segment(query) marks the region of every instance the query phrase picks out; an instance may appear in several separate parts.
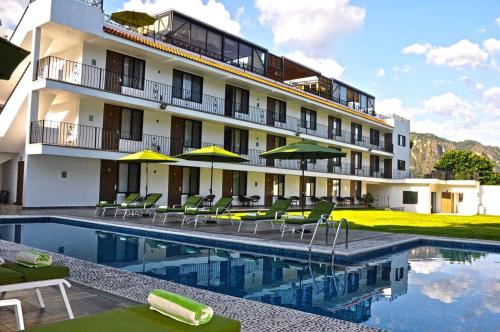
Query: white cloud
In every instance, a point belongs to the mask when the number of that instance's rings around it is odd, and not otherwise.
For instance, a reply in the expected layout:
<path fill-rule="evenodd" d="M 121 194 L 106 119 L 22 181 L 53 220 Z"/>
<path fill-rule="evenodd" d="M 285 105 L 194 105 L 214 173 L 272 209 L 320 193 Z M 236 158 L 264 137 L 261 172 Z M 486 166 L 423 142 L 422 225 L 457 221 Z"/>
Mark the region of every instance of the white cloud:
<path fill-rule="evenodd" d="M 375 72 L 375 76 L 379 78 L 382 77 L 386 76 L 385 75 L 385 71 L 384 68 L 378 68 Z"/>
<path fill-rule="evenodd" d="M 432 45 L 427 43 L 425 44 L 420 43 L 416 43 L 403 48 L 402 52 L 405 54 L 412 54 L 421 55 L 427 53 L 428 51 L 432 46 Z"/>
<path fill-rule="evenodd" d="M 17 24 L 28 3 L 28 0 L 0 0 L 0 19 L 2 23 L 3 29 L 11 31 Z"/>
<path fill-rule="evenodd" d="M 455 299 L 460 297 L 469 291 L 469 287 L 470 287 L 472 283 L 472 279 L 468 278 L 458 279 L 444 279 L 433 282 L 424 286 L 422 289 L 423 294 L 427 295 L 429 298 L 437 300 L 441 302 L 449 304 L 455 302 Z"/>
<path fill-rule="evenodd" d="M 486 64 L 488 57 L 488 53 L 477 44 L 473 43 L 466 39 L 462 39 L 456 43 L 446 47 L 439 46 L 435 46 L 428 44 L 415 44 L 408 46 L 403 49 L 403 53 L 410 54 L 425 55 L 427 63 L 433 64 L 439 66 L 447 66 L 456 69 L 467 67 L 475 68 Z"/>
<path fill-rule="evenodd" d="M 244 9 L 239 8 L 234 18 L 231 14 L 224 4 L 215 0 L 208 0 L 207 2 L 200 0 L 171 0 L 167 1 L 161 0 L 128 0 L 123 4 L 123 8 L 127 10 L 134 10 L 146 12 L 151 14 L 155 14 L 168 9 L 174 9 L 193 17 L 215 26 L 230 33 L 237 35 L 241 35 L 241 26 L 238 20 Z"/>
<path fill-rule="evenodd" d="M 482 95 L 483 98 L 485 103 L 484 111 L 488 114 L 492 114 L 498 116 L 500 116 L 500 87 L 496 86 L 495 87 L 491 87 L 484 91 Z"/>
<path fill-rule="evenodd" d="M 273 33 L 274 43 L 278 45 L 287 45 L 297 49 L 297 45 L 306 50 L 316 50 L 308 53 L 313 53 L 320 49 L 326 49 L 330 47 L 334 39 L 359 28 L 363 25 L 366 14 L 365 9 L 357 6 L 350 5 L 348 0 L 309 0 L 305 1 L 301 0 L 289 0 L 285 2 L 273 0 L 255 0 L 255 5 L 260 13 L 259 20 L 264 25 L 270 26 Z"/>
<path fill-rule="evenodd" d="M 337 61 L 331 58 L 317 58 L 308 56 L 301 51 L 295 51 L 285 56 L 295 61 L 318 71 L 322 73 L 322 75 L 339 79 L 344 71 L 346 69 L 340 65 Z"/>
<path fill-rule="evenodd" d="M 424 113 L 431 113 L 438 114 L 445 117 L 453 117 L 457 119 L 470 120 L 474 117 L 474 113 L 471 111 L 472 107 L 469 103 L 457 96 L 453 93 L 449 92 L 438 96 L 431 97 L 423 102 L 424 109 Z"/>
<path fill-rule="evenodd" d="M 484 47 L 489 53 L 493 53 L 500 52 L 500 40 L 493 38 L 492 38 L 485 40 L 483 43 Z"/>

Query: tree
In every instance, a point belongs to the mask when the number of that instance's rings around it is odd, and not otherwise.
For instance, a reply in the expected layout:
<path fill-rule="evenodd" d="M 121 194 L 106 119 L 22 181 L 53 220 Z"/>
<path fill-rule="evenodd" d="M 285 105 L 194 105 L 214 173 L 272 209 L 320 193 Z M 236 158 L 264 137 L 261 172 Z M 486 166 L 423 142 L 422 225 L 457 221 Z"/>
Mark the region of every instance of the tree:
<path fill-rule="evenodd" d="M 478 155 L 470 151 L 456 150 L 451 150 L 444 153 L 434 166 L 436 169 L 441 170 L 450 171 L 453 175 L 455 179 L 472 179 L 476 178 L 483 184 L 500 184 L 500 173 L 494 172 L 495 163 L 485 156 Z"/>

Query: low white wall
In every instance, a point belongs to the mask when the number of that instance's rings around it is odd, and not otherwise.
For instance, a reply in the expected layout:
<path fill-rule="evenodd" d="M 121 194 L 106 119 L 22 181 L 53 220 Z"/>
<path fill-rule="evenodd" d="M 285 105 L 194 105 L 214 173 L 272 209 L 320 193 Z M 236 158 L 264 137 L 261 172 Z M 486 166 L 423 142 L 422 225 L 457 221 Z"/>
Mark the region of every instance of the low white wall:
<path fill-rule="evenodd" d="M 500 205 L 499 201 L 500 195 L 500 185 L 481 185 L 480 187 L 481 205 L 479 213 L 481 214 L 494 215 L 500 215 Z"/>
<path fill-rule="evenodd" d="M 45 155 L 29 155 L 25 163 L 25 174 L 24 207 L 31 207 L 81 206 L 94 206 L 98 200 L 99 192 L 100 160 L 96 159 L 79 158 Z M 63 171 L 67 172 L 67 177 L 63 179 L 62 174 Z"/>
<path fill-rule="evenodd" d="M 389 207 L 404 207 L 405 211 L 409 212 L 426 213 L 431 213 L 431 197 L 429 185 L 401 184 L 392 184 L 388 185 L 384 184 L 378 185 L 369 185 L 366 192 L 370 192 L 373 196 L 379 195 L 385 197 L 389 197 Z M 418 192 L 418 204 L 403 204 L 403 191 L 414 191 Z"/>

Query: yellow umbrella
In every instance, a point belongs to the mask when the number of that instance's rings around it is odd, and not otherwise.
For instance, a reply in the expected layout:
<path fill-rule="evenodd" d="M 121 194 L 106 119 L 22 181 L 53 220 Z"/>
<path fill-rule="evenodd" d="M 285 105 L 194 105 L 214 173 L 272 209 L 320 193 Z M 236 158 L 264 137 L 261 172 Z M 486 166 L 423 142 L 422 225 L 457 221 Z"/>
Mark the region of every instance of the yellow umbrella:
<path fill-rule="evenodd" d="M 173 163 L 178 161 L 174 158 L 164 155 L 160 153 L 149 150 L 144 150 L 142 151 L 125 156 L 118 160 L 122 162 L 133 163 L 146 163 L 146 196 L 148 193 L 148 182 L 149 178 L 148 171 L 148 167 L 149 163 Z"/>

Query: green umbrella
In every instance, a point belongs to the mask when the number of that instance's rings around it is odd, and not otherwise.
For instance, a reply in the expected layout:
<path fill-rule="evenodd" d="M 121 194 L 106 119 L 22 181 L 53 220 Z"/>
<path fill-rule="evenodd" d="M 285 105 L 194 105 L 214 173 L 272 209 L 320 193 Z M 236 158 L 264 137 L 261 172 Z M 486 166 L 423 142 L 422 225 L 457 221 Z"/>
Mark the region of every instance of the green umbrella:
<path fill-rule="evenodd" d="M 305 164 L 308 159 L 326 159 L 338 157 L 345 157 L 346 154 L 334 148 L 323 146 L 311 141 L 302 140 L 298 142 L 279 147 L 263 153 L 259 155 L 264 158 L 273 159 L 301 160 L 301 165 L 302 175 L 301 179 L 302 187 L 301 199 L 302 215 L 304 215 L 305 191 L 304 177 L 305 169 Z"/>
<path fill-rule="evenodd" d="M 24 59 L 31 53 L 27 51 L 0 37 L 0 79 L 5 80 L 9 80 L 13 72 Z"/>
<path fill-rule="evenodd" d="M 118 12 L 112 13 L 111 18 L 114 21 L 120 24 L 135 27 L 142 27 L 152 25 L 157 20 L 148 14 L 143 12 L 127 11 Z"/>
<path fill-rule="evenodd" d="M 171 157 L 164 155 L 160 153 L 148 150 L 145 150 L 125 156 L 117 160 L 122 162 L 133 163 L 146 163 L 146 196 L 148 193 L 148 183 L 149 179 L 148 170 L 149 163 L 170 163 L 177 162 L 177 160 Z"/>
<path fill-rule="evenodd" d="M 210 189 L 210 193 L 212 196 L 213 182 L 213 166 L 214 162 L 224 162 L 228 163 L 237 162 L 245 162 L 249 160 L 240 156 L 234 153 L 214 145 L 211 146 L 195 150 L 176 156 L 177 157 L 185 160 L 211 162 L 211 174 Z"/>

